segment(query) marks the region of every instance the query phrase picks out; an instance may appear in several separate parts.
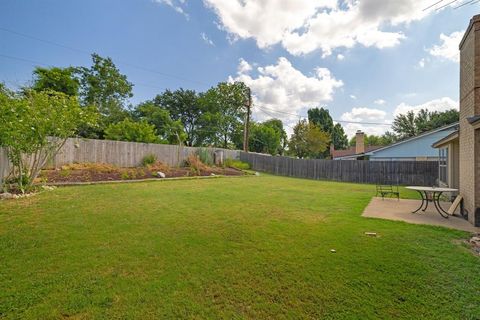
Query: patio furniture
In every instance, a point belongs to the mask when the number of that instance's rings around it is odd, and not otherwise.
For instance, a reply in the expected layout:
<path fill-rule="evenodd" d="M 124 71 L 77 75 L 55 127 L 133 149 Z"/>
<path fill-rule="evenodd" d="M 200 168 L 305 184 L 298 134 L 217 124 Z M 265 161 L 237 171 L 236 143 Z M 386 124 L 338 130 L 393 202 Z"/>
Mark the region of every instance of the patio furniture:
<path fill-rule="evenodd" d="M 415 213 L 421 210 L 425 212 L 428 207 L 429 202 L 433 202 L 434 206 L 435 206 L 436 210 L 442 217 L 447 218 L 449 217 L 449 213 L 442 208 L 440 204 L 440 199 L 441 195 L 445 192 L 458 192 L 458 189 L 438 187 L 411 186 L 407 186 L 406 189 L 414 190 L 418 192 L 422 197 L 422 201 L 420 207 L 411 213 Z"/>
<path fill-rule="evenodd" d="M 398 185 L 395 186 L 391 185 L 376 185 L 376 196 L 380 195 L 382 198 L 383 200 L 386 195 L 395 196 L 399 201 L 399 194 L 400 196 Z"/>

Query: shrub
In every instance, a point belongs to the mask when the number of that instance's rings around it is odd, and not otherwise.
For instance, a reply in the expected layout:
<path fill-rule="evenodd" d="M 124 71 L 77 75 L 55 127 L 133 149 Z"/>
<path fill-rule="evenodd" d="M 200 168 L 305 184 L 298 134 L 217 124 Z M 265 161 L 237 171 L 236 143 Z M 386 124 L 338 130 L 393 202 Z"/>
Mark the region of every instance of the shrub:
<path fill-rule="evenodd" d="M 142 160 L 142 166 L 147 167 L 147 166 L 155 164 L 157 161 L 157 157 L 153 154 L 148 154 L 150 155 L 146 155 Z"/>
<path fill-rule="evenodd" d="M 187 166 L 189 166 L 192 172 L 196 173 L 194 174 L 200 175 L 202 170 L 205 170 L 209 168 L 200 160 L 200 159 L 198 155 L 194 154 L 190 154 L 187 159 L 186 162 Z"/>
<path fill-rule="evenodd" d="M 212 166 L 214 161 L 211 153 L 208 149 L 204 148 L 200 148 L 197 150 L 197 154 L 199 158 L 202 163 L 208 165 L 208 166 Z"/>
<path fill-rule="evenodd" d="M 248 163 L 240 161 L 241 160 L 227 159 L 225 161 L 225 166 L 228 167 L 235 168 L 241 170 L 246 170 L 250 169 L 250 165 Z"/>

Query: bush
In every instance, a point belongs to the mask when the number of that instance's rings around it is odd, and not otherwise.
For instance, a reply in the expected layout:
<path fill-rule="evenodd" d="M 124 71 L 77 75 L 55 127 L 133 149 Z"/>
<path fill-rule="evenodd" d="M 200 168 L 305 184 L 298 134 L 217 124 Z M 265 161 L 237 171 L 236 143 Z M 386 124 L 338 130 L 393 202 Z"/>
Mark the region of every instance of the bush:
<path fill-rule="evenodd" d="M 202 163 L 208 165 L 208 166 L 212 166 L 214 162 L 213 159 L 211 152 L 208 149 L 204 148 L 200 148 L 197 150 L 197 154 L 199 158 Z"/>
<path fill-rule="evenodd" d="M 202 170 L 205 170 L 209 168 L 200 160 L 200 159 L 198 155 L 194 154 L 190 154 L 187 159 L 186 162 L 187 166 L 190 167 L 191 171 L 198 175 L 200 175 Z"/>
<path fill-rule="evenodd" d="M 150 155 L 146 155 L 142 160 L 142 166 L 147 167 L 147 166 L 155 164 L 157 161 L 157 157 L 153 154 L 148 154 Z"/>
<path fill-rule="evenodd" d="M 228 167 L 235 168 L 241 170 L 246 170 L 250 169 L 250 165 L 247 163 L 243 162 L 239 160 L 230 159 L 226 159 L 225 162 L 225 166 Z"/>

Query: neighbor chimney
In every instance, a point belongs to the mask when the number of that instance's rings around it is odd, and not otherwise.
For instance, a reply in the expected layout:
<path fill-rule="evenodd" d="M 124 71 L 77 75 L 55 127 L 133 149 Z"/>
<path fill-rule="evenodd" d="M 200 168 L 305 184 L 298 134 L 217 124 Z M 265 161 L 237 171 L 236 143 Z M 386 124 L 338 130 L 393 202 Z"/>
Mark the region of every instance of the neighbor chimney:
<path fill-rule="evenodd" d="M 364 133 L 360 130 L 359 129 L 356 133 L 356 142 L 355 153 L 358 154 L 363 153 L 365 152 Z"/>
<path fill-rule="evenodd" d="M 331 143 L 330 148 L 330 153 L 332 160 L 334 157 L 334 152 L 335 150 L 334 145 L 335 144 Z"/>

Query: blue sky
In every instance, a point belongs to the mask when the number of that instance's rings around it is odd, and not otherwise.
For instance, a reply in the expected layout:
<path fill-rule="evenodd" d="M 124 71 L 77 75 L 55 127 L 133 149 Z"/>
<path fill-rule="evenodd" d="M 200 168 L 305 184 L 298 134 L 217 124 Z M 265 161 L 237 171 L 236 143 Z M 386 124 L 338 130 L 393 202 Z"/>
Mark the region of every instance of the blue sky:
<path fill-rule="evenodd" d="M 73 1 L 51 0 L 34 1 L 2 0 L 0 4 L 0 80 L 14 88 L 32 81 L 31 71 L 35 65 L 68 66 L 89 65 L 91 51 L 110 57 L 135 85 L 132 104 L 151 98 L 166 89 L 188 88 L 203 91 L 221 81 L 242 80 L 252 87 L 255 102 L 254 117 L 260 121 L 274 115 L 291 125 L 311 107 L 326 106 L 336 120 L 359 122 L 389 123 L 395 114 L 424 107 L 436 111 L 458 106 L 458 42 L 472 16 L 477 13 L 480 3 L 454 8 L 470 0 L 460 0 L 440 10 L 434 10 L 451 1 L 447 0 L 428 10 L 422 10 L 437 1 L 433 0 L 282 0 L 122 0 L 93 0 Z M 389 126 L 349 123 L 344 124 L 350 136 L 358 128 L 370 133 L 383 133 Z"/>

